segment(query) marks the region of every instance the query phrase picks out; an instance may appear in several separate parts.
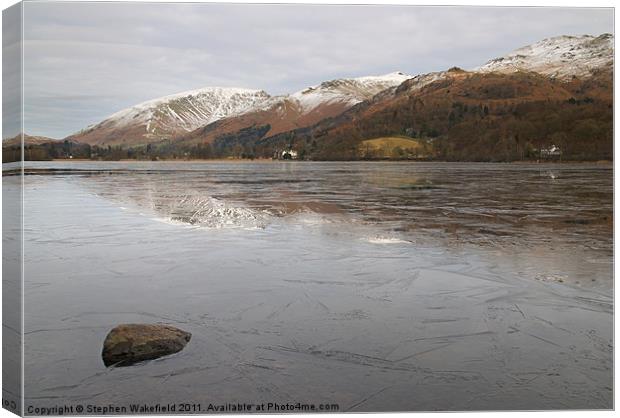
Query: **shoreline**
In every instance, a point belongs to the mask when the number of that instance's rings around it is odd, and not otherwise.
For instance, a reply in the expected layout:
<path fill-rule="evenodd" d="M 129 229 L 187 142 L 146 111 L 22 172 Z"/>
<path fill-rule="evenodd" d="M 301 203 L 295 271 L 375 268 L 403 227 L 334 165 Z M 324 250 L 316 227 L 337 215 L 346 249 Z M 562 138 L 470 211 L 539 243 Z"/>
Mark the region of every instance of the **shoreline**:
<path fill-rule="evenodd" d="M 219 163 L 273 163 L 284 162 L 289 163 L 294 162 L 309 163 L 318 162 L 323 163 L 327 162 L 334 163 L 368 162 L 377 163 L 443 163 L 447 164 L 451 163 L 462 164 L 466 163 L 481 164 L 503 164 L 526 165 L 536 165 L 551 164 L 558 165 L 581 164 L 604 165 L 614 165 L 614 160 L 597 160 L 590 161 L 586 160 L 564 161 L 499 161 L 495 162 L 487 161 L 458 161 L 436 160 L 427 160 L 423 161 L 419 160 L 284 160 L 262 159 L 219 158 L 221 159 L 201 159 L 177 160 L 173 159 L 152 161 L 148 160 L 125 159 L 117 160 L 68 159 L 36 160 L 27 160 L 23 163 L 42 162 L 66 162 L 119 163 Z"/>

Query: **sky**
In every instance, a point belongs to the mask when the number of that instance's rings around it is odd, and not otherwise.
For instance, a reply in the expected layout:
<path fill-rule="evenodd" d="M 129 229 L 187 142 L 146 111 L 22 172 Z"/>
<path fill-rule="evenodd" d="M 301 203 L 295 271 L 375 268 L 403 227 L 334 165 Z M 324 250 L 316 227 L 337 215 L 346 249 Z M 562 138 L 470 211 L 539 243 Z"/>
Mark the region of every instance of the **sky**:
<path fill-rule="evenodd" d="M 178 92 L 209 86 L 229 86 L 262 89 L 273 95 L 288 93 L 334 78 L 375 75 L 398 71 L 414 75 L 458 66 L 465 69 L 473 68 L 515 49 L 550 36 L 613 33 L 613 11 L 609 9 L 380 6 L 124 3 L 74 3 L 35 2 L 24 4 L 24 72 L 25 130 L 28 134 L 62 138 L 101 120 L 115 112 L 143 101 Z M 7 126 L 3 138 L 20 131 L 18 126 Z"/>

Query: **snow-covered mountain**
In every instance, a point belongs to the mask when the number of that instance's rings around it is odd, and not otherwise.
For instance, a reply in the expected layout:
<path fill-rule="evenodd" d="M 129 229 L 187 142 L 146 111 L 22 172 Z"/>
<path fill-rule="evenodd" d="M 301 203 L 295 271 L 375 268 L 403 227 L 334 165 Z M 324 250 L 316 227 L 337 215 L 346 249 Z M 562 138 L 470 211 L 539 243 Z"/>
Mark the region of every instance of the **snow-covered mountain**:
<path fill-rule="evenodd" d="M 346 109 L 372 97 L 380 92 L 395 86 L 412 77 L 401 72 L 393 72 L 386 75 L 336 79 L 317 84 L 287 95 L 274 96 L 243 113 L 250 113 L 254 112 L 280 110 L 280 114 L 283 110 L 294 111 L 300 115 L 306 115 L 315 111 L 319 108 L 327 106 L 338 106 Z"/>
<path fill-rule="evenodd" d="M 601 69 L 611 69 L 613 65 L 613 34 L 604 34 L 599 36 L 560 36 L 546 39 L 518 49 L 504 56 L 492 60 L 483 65 L 468 72 L 455 68 L 445 71 L 412 76 L 397 72 L 376 76 L 336 79 L 306 88 L 291 94 L 271 97 L 263 91 L 233 88 L 207 88 L 177 94 L 145 102 L 114 114 L 105 120 L 68 138 L 76 141 L 100 145 L 136 145 L 168 139 L 173 139 L 191 143 L 208 142 L 223 135 L 232 134 L 248 128 L 260 127 L 266 137 L 312 125 L 326 118 L 332 118 L 341 114 L 360 102 L 373 98 L 388 100 L 398 87 L 413 92 L 437 81 L 458 79 L 477 73 L 497 72 L 507 74 L 517 71 L 530 71 L 561 80 L 569 80 L 573 77 L 586 78 Z"/>
<path fill-rule="evenodd" d="M 532 150 L 560 143 L 564 159 L 610 159 L 613 155 L 613 40 L 611 35 L 571 37 L 565 36 L 545 40 L 516 51 L 475 70 L 469 71 L 454 67 L 444 71 L 418 75 L 333 118 L 326 119 L 306 128 L 267 137 L 244 131 L 221 137 L 216 143 L 219 149 L 229 145 L 228 155 L 241 155 L 238 145 L 242 145 L 260 157 L 267 157 L 289 146 L 311 160 L 345 160 L 364 156 L 376 158 L 362 142 L 367 140 L 405 134 L 420 143 L 430 145 L 430 154 L 443 159 L 459 161 L 514 161 L 541 156 Z"/>
<path fill-rule="evenodd" d="M 493 59 L 481 66 L 468 71 L 464 71 L 456 67 L 447 70 L 417 75 L 401 86 L 411 92 L 416 91 L 436 81 L 467 77 L 476 73 L 488 73 L 493 72 L 508 74 L 520 71 L 530 71 L 561 80 L 570 80 L 573 76 L 581 78 L 590 77 L 595 71 L 606 68 L 612 68 L 614 55 L 613 40 L 613 34 L 604 34 L 596 37 L 591 35 L 575 36 L 560 36 L 546 39 L 527 46 L 522 47 L 502 57 Z"/>
<path fill-rule="evenodd" d="M 507 55 L 491 60 L 484 65 L 473 70 L 483 72 L 497 72 L 508 73 L 518 71 L 531 71 L 559 79 L 569 79 L 575 76 L 580 78 L 590 76 L 594 70 L 613 65 L 614 45 L 613 34 L 603 34 L 596 37 L 591 35 L 575 36 L 559 36 L 546 39 L 518 49 Z"/>
<path fill-rule="evenodd" d="M 273 132 L 279 132 L 314 123 L 326 117 L 336 115 L 388 88 L 396 86 L 411 77 L 399 72 L 382 75 L 327 81 L 292 94 L 272 97 L 262 90 L 210 87 L 176 94 L 148 101 L 118 112 L 99 123 L 68 137 L 68 139 L 95 145 L 124 145 L 129 146 L 182 137 L 189 132 L 208 125 L 214 122 L 231 118 L 235 119 L 234 130 L 257 124 L 270 124 Z"/>
<path fill-rule="evenodd" d="M 338 79 L 324 82 L 316 86 L 309 87 L 303 90 L 294 93 L 286 97 L 286 99 L 296 104 L 304 112 L 310 112 L 319 106 L 331 103 L 341 103 L 350 107 L 360 102 L 371 98 L 378 93 L 391 87 L 399 85 L 406 80 L 413 77 L 400 72 L 395 72 L 379 76 L 370 76 L 346 79 Z"/>
<path fill-rule="evenodd" d="M 269 136 L 294 129 L 309 126 L 323 119 L 336 116 L 361 102 L 369 99 L 383 91 L 397 86 L 412 76 L 397 72 L 384 75 L 337 79 L 323 82 L 288 95 L 275 96 L 240 114 L 222 119 L 197 130 L 181 139 L 191 142 L 207 142 L 219 136 L 252 127 L 269 125 L 269 129 L 264 136 Z"/>
<path fill-rule="evenodd" d="M 237 88 L 208 87 L 201 89 L 188 91 L 144 102 L 118 112 L 110 116 L 98 124 L 89 127 L 69 137 L 74 140 L 85 143 L 101 145 L 134 145 L 166 139 L 173 138 L 219 119 L 244 112 L 267 100 L 270 96 L 265 91 Z"/>

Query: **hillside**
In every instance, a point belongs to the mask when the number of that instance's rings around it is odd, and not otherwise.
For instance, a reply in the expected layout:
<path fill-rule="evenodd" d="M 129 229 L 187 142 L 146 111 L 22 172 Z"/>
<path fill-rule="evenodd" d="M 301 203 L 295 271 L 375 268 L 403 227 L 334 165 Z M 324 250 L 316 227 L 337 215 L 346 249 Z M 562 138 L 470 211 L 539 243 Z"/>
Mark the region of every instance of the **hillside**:
<path fill-rule="evenodd" d="M 397 72 L 379 76 L 371 76 L 347 79 L 338 79 L 324 82 L 318 85 L 307 88 L 289 95 L 273 97 L 257 106 L 257 107 L 238 116 L 223 118 L 180 138 L 179 143 L 187 144 L 210 143 L 217 138 L 229 134 L 262 126 L 270 127 L 263 133 L 266 138 L 272 136 L 299 128 L 310 126 L 326 118 L 337 116 L 356 104 L 368 99 L 385 90 L 397 86 L 412 76 Z"/>
<path fill-rule="evenodd" d="M 91 145 L 107 146 L 121 145 L 126 147 L 146 144 L 174 138 L 221 118 L 241 113 L 268 99 L 269 95 L 261 90 L 210 87 L 202 89 L 184 92 L 144 102 L 127 109 L 117 112 L 99 123 L 68 137 L 67 139 Z"/>
<path fill-rule="evenodd" d="M 554 145 L 561 148 L 564 159 L 612 159 L 613 95 L 613 36 L 606 34 L 597 37 L 589 36 L 574 37 L 564 36 L 547 39 L 494 60 L 471 72 L 458 69 L 419 75 L 335 117 L 325 119 L 310 127 L 297 129 L 277 135 L 257 135 L 267 128 L 257 125 L 253 132 L 249 130 L 216 138 L 217 149 L 221 154 L 226 143 L 229 153 L 242 146 L 246 154 L 266 157 L 292 145 L 306 158 L 321 159 L 363 159 L 359 144 L 371 138 L 400 135 L 432 143 L 432 151 L 426 158 L 455 160 L 506 161 L 539 158 L 545 148 Z"/>
<path fill-rule="evenodd" d="M 606 70 L 585 80 L 574 79 L 567 83 L 534 73 L 474 73 L 454 70 L 443 78 L 419 88 L 410 81 L 403 83 L 391 97 L 360 104 L 337 118 L 324 121 L 308 129 L 259 141 L 256 145 L 258 155 L 269 155 L 271 150 L 288 146 L 292 137 L 293 147 L 303 150 L 313 159 L 360 159 L 359 143 L 367 139 L 381 136 L 404 135 L 429 141 L 433 144 L 434 158 L 452 160 L 507 161 L 526 159 L 536 159 L 540 150 L 553 144 L 562 147 L 565 159 L 611 159 L 613 146 L 612 135 L 613 118 L 612 73 Z"/>

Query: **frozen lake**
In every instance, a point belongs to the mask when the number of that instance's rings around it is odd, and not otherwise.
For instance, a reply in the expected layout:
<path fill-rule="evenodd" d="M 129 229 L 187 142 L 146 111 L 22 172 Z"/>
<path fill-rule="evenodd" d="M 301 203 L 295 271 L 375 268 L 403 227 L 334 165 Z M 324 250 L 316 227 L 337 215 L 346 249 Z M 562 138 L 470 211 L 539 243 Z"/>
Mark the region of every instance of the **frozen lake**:
<path fill-rule="evenodd" d="M 612 408 L 613 253 L 613 170 L 607 165 L 547 165 L 418 163 L 231 163 L 43 162 L 28 164 L 24 195 L 25 227 L 25 406 L 44 407 L 70 403 L 86 405 L 180 402 L 202 405 L 243 402 L 337 404 L 342 411 Z M 194 334 L 186 348 L 175 355 L 125 368 L 105 368 L 100 356 L 104 335 L 116 324 L 134 322 L 171 324 Z M 4 177 L 5 190 L 18 187 L 14 177 Z"/>

